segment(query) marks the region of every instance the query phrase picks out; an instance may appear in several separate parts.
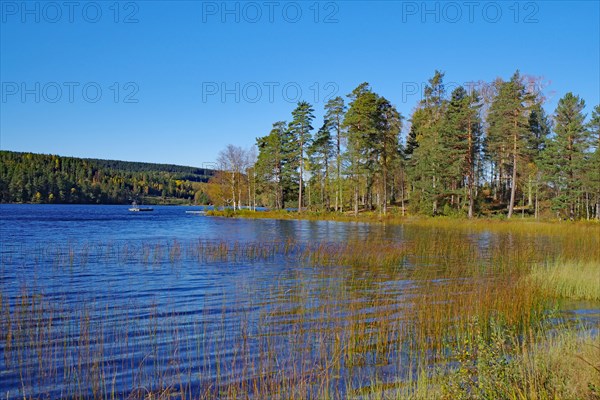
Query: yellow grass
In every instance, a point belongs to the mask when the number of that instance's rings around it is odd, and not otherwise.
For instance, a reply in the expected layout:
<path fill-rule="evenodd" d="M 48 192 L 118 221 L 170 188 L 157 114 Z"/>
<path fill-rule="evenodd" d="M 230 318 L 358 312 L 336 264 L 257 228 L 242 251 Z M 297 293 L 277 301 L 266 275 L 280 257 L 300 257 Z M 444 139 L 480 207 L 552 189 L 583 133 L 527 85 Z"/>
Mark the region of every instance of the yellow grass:
<path fill-rule="evenodd" d="M 556 297 L 577 300 L 591 300 L 600 301 L 600 262 L 596 261 L 563 260 L 559 259 L 548 264 L 541 264 L 534 267 L 531 274 L 532 281 L 550 295 Z"/>

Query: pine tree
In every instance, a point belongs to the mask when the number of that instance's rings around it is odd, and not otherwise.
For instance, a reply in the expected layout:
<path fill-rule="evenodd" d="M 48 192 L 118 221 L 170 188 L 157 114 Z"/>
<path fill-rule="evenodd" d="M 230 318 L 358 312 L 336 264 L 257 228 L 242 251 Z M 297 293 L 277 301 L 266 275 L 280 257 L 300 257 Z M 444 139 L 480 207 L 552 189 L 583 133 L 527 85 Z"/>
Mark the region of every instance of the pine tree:
<path fill-rule="evenodd" d="M 591 190 L 595 193 L 596 201 L 595 213 L 596 219 L 600 220 L 600 105 L 596 105 L 592 113 L 592 115 L 588 125 L 590 136 L 590 144 L 594 151 L 590 156 L 589 183 Z"/>
<path fill-rule="evenodd" d="M 359 189 L 360 176 L 364 176 L 366 183 L 365 190 L 366 202 L 369 207 L 372 205 L 371 192 L 373 181 L 376 158 L 376 154 L 372 146 L 374 137 L 377 133 L 378 96 L 372 92 L 368 83 L 362 83 L 347 96 L 351 99 L 344 121 L 344 126 L 347 130 L 348 144 L 348 155 L 350 160 L 351 172 L 354 188 L 354 210 L 356 215 L 358 211 Z"/>
<path fill-rule="evenodd" d="M 346 109 L 343 98 L 338 96 L 328 101 L 325 106 L 325 114 L 324 119 L 328 121 L 330 129 L 334 131 L 335 135 L 335 152 L 336 174 L 336 184 L 335 207 L 335 211 L 342 210 L 343 206 L 341 169 L 342 167 L 342 140 L 344 135 L 343 122 Z"/>
<path fill-rule="evenodd" d="M 299 181 L 298 188 L 298 212 L 302 212 L 303 202 L 303 183 L 306 152 L 307 148 L 310 144 L 311 138 L 311 132 L 313 128 L 311 124 L 314 118 L 313 114 L 314 110 L 308 102 L 300 101 L 292 114 L 292 120 L 289 125 L 288 129 L 290 134 L 289 139 L 289 151 L 292 159 L 296 161 L 296 166 L 298 170 L 298 177 Z"/>
<path fill-rule="evenodd" d="M 318 179 L 320 192 L 320 201 L 328 210 L 330 206 L 329 185 L 330 187 L 329 178 L 330 162 L 335 153 L 335 146 L 333 138 L 330 131 L 332 127 L 329 121 L 325 120 L 322 126 L 318 131 L 308 149 L 308 154 L 311 161 L 311 171 L 314 179 Z"/>
<path fill-rule="evenodd" d="M 508 206 L 508 218 L 512 217 L 515 203 L 517 184 L 517 179 L 527 156 L 528 120 L 528 111 L 526 103 L 529 99 L 520 75 L 517 70 L 510 81 L 499 83 L 499 92 L 492 102 L 487 119 L 488 125 L 488 152 L 492 154 L 500 174 L 505 173 L 510 177 L 510 198 Z"/>
<path fill-rule="evenodd" d="M 258 180 L 262 190 L 263 191 L 273 196 L 273 200 L 270 205 L 283 210 L 285 202 L 284 190 L 286 183 L 284 172 L 286 165 L 285 137 L 286 127 L 286 122 L 279 121 L 273 124 L 273 127 L 268 136 L 261 137 L 256 140 L 259 152 L 255 168 Z"/>
<path fill-rule="evenodd" d="M 383 195 L 382 204 L 383 204 L 382 211 L 385 216 L 387 214 L 388 194 L 388 178 L 391 167 L 397 160 L 400 155 L 398 150 L 400 145 L 399 141 L 399 137 L 402 127 L 402 123 L 403 117 L 389 101 L 383 97 L 378 97 L 378 111 L 377 135 L 373 143 L 381 171 L 382 179 L 382 191 Z"/>

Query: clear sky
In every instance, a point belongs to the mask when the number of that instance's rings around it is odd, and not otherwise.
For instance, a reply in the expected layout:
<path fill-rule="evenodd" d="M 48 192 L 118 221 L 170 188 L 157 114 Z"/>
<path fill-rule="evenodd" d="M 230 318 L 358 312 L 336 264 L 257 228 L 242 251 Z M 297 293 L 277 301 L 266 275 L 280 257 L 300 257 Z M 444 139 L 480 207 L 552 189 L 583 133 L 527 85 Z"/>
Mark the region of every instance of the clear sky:
<path fill-rule="evenodd" d="M 410 1 L 271 1 L 241 2 L 83 1 L 29 2 L 1 0 L 1 82 L 0 149 L 86 157 L 169 163 L 197 166 L 210 165 L 222 148 L 231 143 L 244 147 L 253 145 L 256 137 L 267 135 L 274 121 L 287 120 L 298 99 L 310 101 L 316 110 L 315 128 L 321 124 L 323 105 L 331 95 L 346 95 L 361 82 L 368 81 L 376 92 L 390 99 L 408 119 L 420 97 L 422 87 L 438 68 L 446 73 L 445 81 L 449 86 L 510 77 L 515 70 L 544 79 L 548 112 L 554 111 L 557 100 L 570 90 L 586 99 L 588 114 L 600 98 L 600 9 L 598 1 L 568 2 L 538 1 L 517 2 L 479 1 L 434 2 Z"/>

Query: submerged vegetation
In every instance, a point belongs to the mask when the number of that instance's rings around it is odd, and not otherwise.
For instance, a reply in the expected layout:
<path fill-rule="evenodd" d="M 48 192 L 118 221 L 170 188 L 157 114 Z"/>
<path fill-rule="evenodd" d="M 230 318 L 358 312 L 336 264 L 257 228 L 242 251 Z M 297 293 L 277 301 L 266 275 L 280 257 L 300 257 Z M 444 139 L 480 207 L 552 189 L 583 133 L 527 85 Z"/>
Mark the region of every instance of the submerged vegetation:
<path fill-rule="evenodd" d="M 3 251 L 2 268 L 22 261 L 24 269 L 51 268 L 54 275 L 75 276 L 88 273 L 91 265 L 102 266 L 108 275 L 113 270 L 195 279 L 196 274 L 245 272 L 249 277 L 266 269 L 267 280 L 251 284 L 240 278 L 235 287 L 218 289 L 205 299 L 164 297 L 160 291 L 149 297 L 134 295 L 143 289 L 133 287 L 126 309 L 102 297 L 102 291 L 51 293 L 37 280 L 23 282 L 20 289 L 0 284 L 0 339 L 3 397 L 175 398 L 382 399 L 477 399 L 482 398 L 547 399 L 597 399 L 600 394 L 600 353 L 596 320 L 575 320 L 560 311 L 563 299 L 599 300 L 600 238 L 596 224 L 573 224 L 499 224 L 485 232 L 485 222 L 444 225 L 444 219 L 414 221 L 403 226 L 403 240 L 351 239 L 343 243 L 285 240 L 269 242 L 186 241 L 44 244 L 20 261 L 13 260 L 17 251 Z M 271 275 L 271 267 L 287 273 Z"/>

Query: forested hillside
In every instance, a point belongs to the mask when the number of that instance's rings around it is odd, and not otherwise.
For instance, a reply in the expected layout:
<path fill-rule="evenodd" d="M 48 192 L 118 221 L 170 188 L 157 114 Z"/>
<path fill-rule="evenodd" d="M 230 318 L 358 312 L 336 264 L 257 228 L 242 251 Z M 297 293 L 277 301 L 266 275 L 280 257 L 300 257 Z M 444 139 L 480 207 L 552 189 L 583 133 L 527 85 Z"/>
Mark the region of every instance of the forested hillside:
<path fill-rule="evenodd" d="M 52 155 L 0 151 L 0 202 L 7 203 L 11 202 L 109 204 L 120 204 L 142 199 L 193 199 L 197 192 L 197 183 L 207 181 L 214 174 L 212 170 L 173 165 L 64 157 Z"/>

